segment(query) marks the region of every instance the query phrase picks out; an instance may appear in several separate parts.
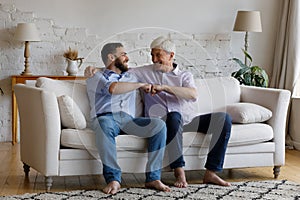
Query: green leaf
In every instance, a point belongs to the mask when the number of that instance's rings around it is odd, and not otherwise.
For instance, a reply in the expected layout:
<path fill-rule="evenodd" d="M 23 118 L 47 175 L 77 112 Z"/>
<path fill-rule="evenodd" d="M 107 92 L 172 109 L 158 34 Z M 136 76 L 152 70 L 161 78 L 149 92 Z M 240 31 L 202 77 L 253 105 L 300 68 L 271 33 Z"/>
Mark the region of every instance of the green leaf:
<path fill-rule="evenodd" d="M 243 74 L 245 74 L 251 69 L 247 67 L 243 68 L 239 69 L 241 70 L 236 71 L 234 75 L 232 76 L 236 78 L 239 77 L 243 76 Z"/>
<path fill-rule="evenodd" d="M 248 67 L 248 66 L 244 64 L 241 60 L 237 58 L 233 58 L 233 59 L 240 67 L 244 68 Z"/>
<path fill-rule="evenodd" d="M 237 79 L 240 83 L 241 84 L 252 86 L 264 87 L 268 87 L 269 81 L 267 73 L 263 69 L 258 66 L 251 66 L 252 61 L 252 58 L 248 52 L 242 49 L 244 54 L 245 54 L 246 58 L 250 60 L 251 62 L 249 65 L 250 66 L 245 65 L 241 60 L 237 58 L 233 58 L 232 60 L 234 60 L 241 68 L 238 70 L 232 73 L 231 76 Z"/>
<path fill-rule="evenodd" d="M 247 85 L 252 85 L 252 81 L 251 74 L 249 73 L 247 73 L 243 75 L 244 77 L 244 84 Z"/>

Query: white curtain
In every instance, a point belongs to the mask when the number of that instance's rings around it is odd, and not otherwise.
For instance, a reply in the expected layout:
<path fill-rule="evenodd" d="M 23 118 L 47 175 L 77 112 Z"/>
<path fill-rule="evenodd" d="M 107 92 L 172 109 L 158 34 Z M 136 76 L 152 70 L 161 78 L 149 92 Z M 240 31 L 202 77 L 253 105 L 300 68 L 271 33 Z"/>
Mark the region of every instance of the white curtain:
<path fill-rule="evenodd" d="M 299 94 L 300 96 L 300 83 L 299 79 L 300 69 L 300 53 L 299 44 L 300 40 L 299 29 L 300 22 L 299 7 L 299 0 L 283 0 L 281 5 L 282 11 L 281 9 L 280 23 L 276 41 L 274 61 L 273 68 L 273 73 L 271 77 L 270 87 L 285 89 L 291 90 L 293 96 Z M 286 144 L 288 147 L 292 147 L 297 143 L 298 145 L 298 140 L 300 137 L 300 131 L 297 127 L 299 122 L 294 116 L 296 115 L 300 116 L 300 110 L 295 110 L 296 106 L 294 104 L 294 111 L 292 107 L 289 113 L 292 113 L 292 117 L 288 116 L 287 131 Z"/>
<path fill-rule="evenodd" d="M 270 84 L 271 87 L 286 89 L 290 90 L 292 92 L 299 76 L 300 68 L 300 62 L 299 57 L 300 53 L 299 44 L 299 32 L 299 0 L 281 0 L 282 5 L 281 7 L 282 9 L 281 13 L 279 30 L 277 35 L 273 68 L 273 71 Z"/>

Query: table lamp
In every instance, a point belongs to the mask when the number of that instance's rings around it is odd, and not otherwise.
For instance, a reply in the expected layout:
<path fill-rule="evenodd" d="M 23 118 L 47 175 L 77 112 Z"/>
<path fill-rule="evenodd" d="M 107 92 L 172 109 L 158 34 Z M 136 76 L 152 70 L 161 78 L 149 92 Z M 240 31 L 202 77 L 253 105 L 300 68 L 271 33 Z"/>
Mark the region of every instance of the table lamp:
<path fill-rule="evenodd" d="M 244 49 L 247 53 L 248 49 L 248 32 L 262 32 L 262 28 L 261 21 L 260 12 L 258 11 L 238 11 L 236 17 L 234 26 L 233 31 L 240 31 L 245 32 L 245 40 Z M 247 66 L 247 59 L 245 55 L 245 63 Z"/>
<path fill-rule="evenodd" d="M 29 42 L 34 41 L 40 41 L 40 39 L 38 31 L 34 23 L 19 23 L 17 26 L 15 34 L 15 39 L 20 41 L 24 41 L 25 43 L 24 55 L 25 61 L 25 68 L 21 75 L 32 75 L 31 71 L 29 69 L 29 58 L 30 54 L 29 47 Z"/>

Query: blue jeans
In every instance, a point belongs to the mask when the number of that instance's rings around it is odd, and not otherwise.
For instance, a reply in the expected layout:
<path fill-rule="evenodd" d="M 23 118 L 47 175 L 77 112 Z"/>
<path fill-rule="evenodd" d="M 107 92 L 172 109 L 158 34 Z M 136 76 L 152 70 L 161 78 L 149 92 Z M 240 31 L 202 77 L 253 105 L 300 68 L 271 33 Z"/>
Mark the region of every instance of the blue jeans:
<path fill-rule="evenodd" d="M 182 154 L 183 148 L 183 138 L 182 134 L 183 128 L 183 120 L 181 114 L 177 112 L 170 112 L 162 119 L 164 119 L 167 127 L 167 134 L 166 149 L 168 153 L 168 156 L 170 164 L 170 168 L 173 169 L 180 167 L 184 167 L 185 166 L 185 162 Z"/>
<path fill-rule="evenodd" d="M 161 176 L 161 172 L 162 164 L 164 153 L 164 149 L 166 142 L 166 127 L 164 121 L 157 118 L 134 118 L 126 113 L 124 112 L 118 112 L 116 113 L 106 113 L 94 119 L 92 127 L 96 134 L 96 144 L 101 160 L 103 164 L 103 174 L 106 181 L 108 184 L 112 181 L 117 181 L 121 184 L 121 170 L 117 162 L 117 154 L 115 137 L 122 134 L 134 135 L 148 139 L 148 161 L 146 167 L 146 182 L 150 182 L 156 180 L 160 180 Z"/>
<path fill-rule="evenodd" d="M 178 159 L 171 163 L 171 168 L 175 168 L 184 166 L 184 161 L 182 156 L 182 131 L 187 132 L 200 132 L 206 134 L 212 134 L 212 138 L 209 147 L 209 151 L 206 162 L 205 167 L 210 170 L 217 172 L 222 170 L 223 168 L 224 159 L 227 147 L 228 141 L 230 137 L 232 122 L 231 116 L 226 113 L 220 112 L 213 113 L 201 115 L 196 117 L 188 124 L 180 127 L 182 123 L 178 123 L 182 120 L 181 115 L 177 112 L 170 112 L 167 116 L 166 125 L 167 123 L 167 129 L 170 127 L 175 127 L 172 131 L 167 130 L 167 137 L 167 141 L 176 144 L 181 145 L 181 146 L 173 149 L 173 154 L 177 156 Z M 168 120 L 168 118 L 172 119 L 174 120 Z M 169 141 L 174 140 L 176 141 Z"/>

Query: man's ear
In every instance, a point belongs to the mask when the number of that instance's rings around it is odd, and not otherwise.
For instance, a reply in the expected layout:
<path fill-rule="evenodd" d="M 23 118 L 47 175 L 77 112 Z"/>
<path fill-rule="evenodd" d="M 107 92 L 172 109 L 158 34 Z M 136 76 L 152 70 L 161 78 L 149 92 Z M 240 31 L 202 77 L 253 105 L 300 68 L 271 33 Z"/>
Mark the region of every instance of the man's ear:
<path fill-rule="evenodd" d="M 170 52 L 170 59 L 174 59 L 175 53 L 174 52 Z"/>
<path fill-rule="evenodd" d="M 115 56 L 112 54 L 111 54 L 106 55 L 108 56 L 108 60 L 113 61 L 115 60 Z"/>

